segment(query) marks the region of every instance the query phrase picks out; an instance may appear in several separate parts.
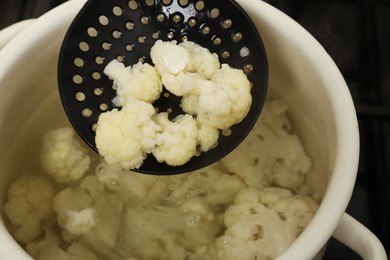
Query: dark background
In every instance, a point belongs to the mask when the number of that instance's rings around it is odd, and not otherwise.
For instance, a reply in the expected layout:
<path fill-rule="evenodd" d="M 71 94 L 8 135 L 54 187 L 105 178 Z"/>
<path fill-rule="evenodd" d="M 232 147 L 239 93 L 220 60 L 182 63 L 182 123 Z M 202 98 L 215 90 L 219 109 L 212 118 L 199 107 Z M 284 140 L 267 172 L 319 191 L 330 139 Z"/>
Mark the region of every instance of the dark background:
<path fill-rule="evenodd" d="M 268 0 L 268 2 L 289 15 L 309 31 L 324 47 L 335 61 L 346 80 L 352 94 L 356 107 L 360 127 L 361 145 L 361 155 L 356 186 L 350 203 L 347 212 L 366 226 L 380 238 L 390 256 L 390 213 L 389 209 L 390 201 L 390 68 L 390 0 Z M 65 1 L 61 0 L 0 0 L 0 29 L 20 20 L 30 18 L 35 18 Z M 324 259 L 360 259 L 356 254 L 335 240 L 331 239 Z"/>

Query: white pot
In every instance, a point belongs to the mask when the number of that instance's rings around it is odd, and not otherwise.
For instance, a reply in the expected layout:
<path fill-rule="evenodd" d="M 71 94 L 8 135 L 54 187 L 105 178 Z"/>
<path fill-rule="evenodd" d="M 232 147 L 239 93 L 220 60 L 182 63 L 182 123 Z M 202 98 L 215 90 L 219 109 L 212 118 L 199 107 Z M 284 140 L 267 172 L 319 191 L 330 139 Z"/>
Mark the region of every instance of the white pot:
<path fill-rule="evenodd" d="M 258 0 L 238 0 L 255 22 L 263 38 L 269 60 L 270 76 L 270 95 L 282 97 L 289 103 L 291 116 L 294 127 L 302 138 L 308 153 L 313 158 L 314 164 L 313 174 L 308 177 L 308 184 L 319 193 L 325 195 L 317 213 L 307 228 L 279 259 L 311 259 L 317 256 L 328 240 L 332 236 L 344 243 L 366 259 L 387 259 L 386 254 L 380 242 L 369 230 L 345 213 L 346 208 L 352 193 L 356 177 L 359 154 L 359 131 L 354 106 L 347 86 L 336 65 L 317 41 L 298 24 L 281 12 L 269 5 Z M 11 40 L 0 52 L 0 189 L 0 205 L 4 204 L 5 190 L 14 177 L 7 169 L 7 162 L 15 159 L 12 155 L 13 145 L 25 122 L 29 120 L 30 112 L 49 96 L 56 95 L 56 66 L 59 49 L 64 35 L 70 23 L 85 1 L 73 0 L 63 4 L 42 16 Z M 1 222 L 0 227 L 0 259 L 31 259 L 15 241 Z M 61 108 L 53 108 L 53 114 L 62 113 Z M 25 158 L 16 158 L 22 162 Z"/>

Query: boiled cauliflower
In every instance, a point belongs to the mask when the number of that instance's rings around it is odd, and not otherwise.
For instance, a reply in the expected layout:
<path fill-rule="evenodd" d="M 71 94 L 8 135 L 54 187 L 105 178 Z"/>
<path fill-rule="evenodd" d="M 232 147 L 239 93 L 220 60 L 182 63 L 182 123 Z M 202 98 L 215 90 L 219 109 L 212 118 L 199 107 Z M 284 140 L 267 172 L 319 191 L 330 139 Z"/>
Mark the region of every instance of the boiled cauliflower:
<path fill-rule="evenodd" d="M 157 136 L 157 132 L 161 131 L 161 127 L 152 120 L 152 117 L 155 113 L 154 107 L 150 104 L 136 99 L 129 99 L 125 105 L 121 110 L 115 109 L 100 115 L 98 120 L 95 139 L 97 148 L 99 153 L 109 164 L 118 166 L 124 169 L 130 169 L 139 168 L 142 164 L 147 154 L 151 152 L 153 147 L 158 143 Z"/>
<path fill-rule="evenodd" d="M 242 121 L 246 116 L 249 111 L 251 105 L 252 99 L 250 91 L 250 83 L 244 73 L 240 70 L 231 68 L 226 64 L 222 64 L 222 67 L 213 74 L 211 80 L 196 79 L 192 90 L 183 96 L 181 106 L 184 112 L 194 115 L 196 115 L 200 123 L 209 125 L 219 129 L 226 129 Z"/>
<path fill-rule="evenodd" d="M 68 220 L 65 224 L 65 229 L 72 234 L 80 235 L 83 234 L 88 233 L 91 229 L 93 227 L 98 223 L 97 212 L 96 214 L 96 209 L 92 208 L 84 208 L 83 210 L 77 211 L 71 210 L 67 211 L 68 216 Z"/>
<path fill-rule="evenodd" d="M 170 192 L 169 188 L 170 180 L 170 176 L 157 176 L 137 173 L 132 171 L 119 170 L 112 167 L 103 160 L 96 168 L 96 176 L 85 178 L 81 184 L 86 189 L 91 190 L 101 184 L 107 189 L 116 193 L 122 202 L 126 205 L 133 205 L 142 203 L 144 205 L 159 204 L 163 199 Z M 84 184 L 87 180 L 87 178 L 90 185 Z M 94 178 L 98 183 L 92 183 Z"/>
<path fill-rule="evenodd" d="M 25 248 L 29 255 L 33 256 L 35 259 L 39 253 L 46 248 L 54 246 L 58 246 L 61 242 L 60 238 L 55 231 L 51 228 L 44 228 L 44 237 L 41 239 L 37 239 L 33 241 L 26 245 L 26 248 Z"/>
<path fill-rule="evenodd" d="M 197 136 L 197 142 L 199 146 L 199 151 L 204 152 L 205 152 L 213 148 L 217 145 L 219 137 L 219 132 L 218 128 L 214 127 L 209 124 L 204 123 L 197 120 L 198 133 Z"/>
<path fill-rule="evenodd" d="M 94 200 L 87 191 L 78 187 L 72 188 L 73 187 L 68 187 L 58 193 L 54 196 L 52 206 L 55 213 L 56 213 L 58 225 L 62 228 L 67 232 L 70 232 L 66 228 L 68 222 L 70 218 L 69 212 L 75 212 L 83 210 L 83 209 L 92 207 Z"/>
<path fill-rule="evenodd" d="M 193 42 L 189 41 L 183 42 L 178 45 L 176 41 L 168 42 L 164 42 L 158 39 L 151 50 L 151 57 L 154 64 L 162 79 L 162 82 L 166 89 L 177 96 L 182 96 L 191 91 L 194 86 L 194 79 L 211 79 L 212 75 L 219 69 L 220 65 L 217 54 L 213 53 L 213 54 L 207 49 Z"/>
<path fill-rule="evenodd" d="M 4 212 L 8 218 L 12 225 L 11 232 L 18 242 L 29 243 L 42 234 L 44 222 L 53 217 L 53 210 L 51 206 L 52 199 L 56 192 L 56 190 L 52 183 L 45 177 L 33 175 L 22 175 L 13 182 L 9 188 L 7 194 L 7 200 L 4 206 Z"/>
<path fill-rule="evenodd" d="M 64 127 L 53 130 L 46 133 L 43 139 L 43 146 L 41 152 L 41 165 L 46 174 L 50 176 L 58 182 L 65 183 L 79 180 L 87 171 L 90 167 L 91 159 L 86 148 L 82 146 L 81 142 L 76 137 L 75 133 L 71 127 Z"/>
<path fill-rule="evenodd" d="M 123 106 L 127 101 L 129 97 L 150 103 L 158 99 L 162 90 L 162 84 L 159 76 L 154 67 L 146 63 L 139 62 L 133 66 L 125 67 L 123 63 L 120 63 L 115 59 L 108 63 L 103 72 L 110 78 L 113 79 L 117 95 L 114 102 L 117 106 Z"/>
<path fill-rule="evenodd" d="M 122 110 L 115 109 L 101 114 L 98 120 L 95 141 L 98 152 L 108 163 L 126 170 L 139 168 L 148 154 L 152 153 L 158 162 L 164 162 L 169 165 L 174 166 L 183 165 L 199 152 L 206 152 L 216 146 L 219 138 L 219 129 L 226 129 L 239 122 L 247 115 L 252 101 L 250 91 L 250 83 L 241 70 L 231 68 L 226 64 L 220 65 L 217 54 L 213 53 L 193 42 L 187 41 L 179 44 L 175 41 L 167 42 L 157 40 L 151 49 L 150 54 L 155 67 L 147 64 L 138 63 L 131 67 L 126 67 L 116 60 L 111 61 L 105 68 L 104 73 L 110 78 L 114 80 L 114 86 L 117 90 L 117 95 L 112 102 L 118 106 L 122 107 Z M 181 107 L 186 114 L 176 117 L 172 121 L 168 119 L 168 113 L 164 112 L 157 115 L 151 103 L 158 99 L 162 90 L 162 84 L 171 93 L 182 98 Z"/>
<path fill-rule="evenodd" d="M 201 76 L 205 79 L 211 79 L 213 75 L 220 67 L 220 64 L 217 53 L 211 53 L 208 49 L 203 47 L 196 43 L 191 41 L 184 41 L 177 45 L 187 50 L 190 60 L 189 64 L 187 66 L 187 71 L 196 73 Z"/>
<path fill-rule="evenodd" d="M 65 241 L 73 241 L 79 238 L 101 255 L 107 253 L 114 245 L 119 231 L 120 219 L 123 209 L 123 204 L 116 194 L 112 194 L 105 190 L 100 194 L 93 198 L 89 192 L 91 189 L 76 187 L 68 187 L 56 195 L 53 199 L 53 208 L 57 216 L 57 223 L 63 230 L 62 236 Z M 92 182 L 83 183 L 83 187 L 88 187 Z"/>
<path fill-rule="evenodd" d="M 196 43 L 190 41 L 186 41 L 179 44 L 175 41 L 165 42 L 158 40 L 151 49 L 151 58 L 157 70 L 162 76 L 167 73 L 173 75 L 177 75 L 183 72 L 197 73 L 202 78 L 207 79 L 211 79 L 212 75 L 220 68 L 220 65 L 217 54 L 211 53 L 208 49 L 203 47 Z"/>
<path fill-rule="evenodd" d="M 188 51 L 184 48 L 178 45 L 176 41 L 169 42 L 165 42 L 161 40 L 157 40 L 150 50 L 150 55 L 155 67 L 161 76 L 167 73 L 177 75 L 181 72 L 187 71 L 191 61 Z"/>
<path fill-rule="evenodd" d="M 188 41 L 176 45 L 176 41 L 170 42 L 164 42 L 159 39 L 152 48 L 151 52 L 151 56 L 157 70 L 162 76 L 162 82 L 169 91 L 178 96 L 183 96 L 182 101 L 182 107 L 184 112 L 197 116 L 202 124 L 207 124 L 219 129 L 226 129 L 235 124 L 240 122 L 248 114 L 252 100 L 250 89 L 250 83 L 242 70 L 234 69 L 225 64 L 220 67 L 217 54 L 212 54 L 208 50 L 193 42 Z"/>
<path fill-rule="evenodd" d="M 161 144 L 155 146 L 152 150 L 154 157 L 160 162 L 165 162 L 169 165 L 176 166 L 182 165 L 189 161 L 197 152 L 197 133 L 198 131 L 195 119 L 189 115 L 180 115 L 173 119 L 172 121 L 168 119 L 168 113 L 159 113 L 155 118 L 155 122 L 162 128 L 162 132 L 159 135 L 162 140 Z"/>
<path fill-rule="evenodd" d="M 55 245 L 50 245 L 41 250 L 35 259 L 40 260 L 50 260 L 54 259 L 59 260 L 98 260 L 99 258 L 92 252 L 83 245 L 80 243 L 74 242 L 68 247 L 66 251 L 60 248 L 59 246 Z"/>
<path fill-rule="evenodd" d="M 242 189 L 246 187 L 244 183 L 236 176 L 228 173 L 220 169 L 220 165 L 216 163 L 210 166 L 188 173 L 175 176 L 171 176 L 171 181 L 170 188 L 171 192 L 166 199 L 180 205 L 189 200 L 196 198 L 201 198 L 214 208 L 222 207 L 233 202 L 236 194 Z"/>
<path fill-rule="evenodd" d="M 187 72 L 182 72 L 177 75 L 166 73 L 162 74 L 161 79 L 165 88 L 171 93 L 177 96 L 184 96 L 184 95 L 189 93 L 195 87 L 196 81 L 197 80 L 203 79 L 199 74 Z"/>
<path fill-rule="evenodd" d="M 311 170 L 311 160 L 306 154 L 305 150 L 298 136 L 290 132 L 291 126 L 287 118 L 286 112 L 288 108 L 287 104 L 282 100 L 276 99 L 271 101 L 267 101 L 263 109 L 263 111 L 256 125 L 246 139 L 233 151 L 220 161 L 224 166 L 242 178 L 248 186 L 258 188 L 270 186 L 276 186 L 290 189 L 297 191 L 305 181 L 305 175 Z"/>
<path fill-rule="evenodd" d="M 315 201 L 307 197 L 302 197 L 298 195 L 294 195 L 289 190 L 278 188 L 266 188 L 261 191 L 253 188 L 248 188 L 241 191 L 237 196 L 233 205 L 228 208 L 225 214 L 224 219 L 227 229 L 222 237 L 218 238 L 216 247 L 218 259 L 271 259 L 275 258 L 283 252 L 300 234 L 314 215 L 318 206 Z"/>

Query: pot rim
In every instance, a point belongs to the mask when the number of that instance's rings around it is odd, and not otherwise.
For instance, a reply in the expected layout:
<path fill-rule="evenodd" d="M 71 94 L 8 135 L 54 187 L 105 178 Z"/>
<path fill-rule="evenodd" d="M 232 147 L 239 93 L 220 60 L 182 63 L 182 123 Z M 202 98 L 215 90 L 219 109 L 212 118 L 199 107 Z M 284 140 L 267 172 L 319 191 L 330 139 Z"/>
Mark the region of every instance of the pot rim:
<path fill-rule="evenodd" d="M 334 62 L 317 40 L 295 21 L 280 11 L 265 2 L 257 0 L 239 0 L 238 2 L 245 6 L 254 8 L 258 14 L 264 20 L 275 25 L 279 32 L 285 35 L 305 56 L 315 66 L 321 67 L 322 71 L 319 75 L 323 82 L 329 82 L 331 77 L 331 86 L 327 92 L 329 96 L 336 122 L 337 145 L 335 163 L 327 190 L 319 208 L 313 219 L 301 234 L 278 259 L 296 259 L 299 255 L 299 259 L 309 259 L 316 255 L 326 243 L 335 229 L 345 211 L 351 197 L 356 178 L 359 158 L 359 134 L 357 118 L 352 98 L 345 80 Z M 27 52 L 31 43 L 39 42 L 48 33 L 64 26 L 64 21 L 70 22 L 86 0 L 71 0 L 53 9 L 39 18 L 26 29 L 13 38 L 0 52 L 0 59 L 2 63 L 0 70 L 0 83 L 16 60 L 22 56 L 23 52 Z M 0 240 L 3 247 L 8 249 L 5 258 L 31 259 L 4 228 L 0 225 Z"/>

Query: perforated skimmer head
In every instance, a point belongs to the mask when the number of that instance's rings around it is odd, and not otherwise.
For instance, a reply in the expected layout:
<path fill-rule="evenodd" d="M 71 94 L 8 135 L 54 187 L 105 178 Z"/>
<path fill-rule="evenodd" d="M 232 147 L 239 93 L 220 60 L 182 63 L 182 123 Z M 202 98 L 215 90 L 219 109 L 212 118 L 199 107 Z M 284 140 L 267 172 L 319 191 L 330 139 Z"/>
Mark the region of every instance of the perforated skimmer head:
<path fill-rule="evenodd" d="M 158 39 L 166 41 L 175 40 L 179 42 L 187 40 L 195 42 L 219 55 L 220 62 L 244 71 L 253 86 L 251 92 L 253 99 L 249 113 L 245 119 L 220 135 L 217 146 L 209 151 L 194 157 L 187 163 L 181 166 L 170 166 L 164 163 L 159 163 L 152 155 L 148 155 L 142 166 L 134 171 L 150 174 L 176 174 L 195 170 L 211 164 L 231 152 L 247 135 L 253 127 L 259 116 L 266 96 L 268 81 L 268 68 L 266 55 L 259 32 L 244 10 L 234 0 L 118 0 L 114 1 L 100 0 L 87 1 L 69 28 L 62 45 L 59 59 L 58 76 L 60 96 L 67 115 L 73 126 L 84 141 L 96 151 L 95 138 L 96 124 L 101 113 L 115 108 L 112 101 L 116 94 L 111 81 L 102 73 L 107 63 L 114 59 L 121 61 L 127 66 L 143 61 L 151 64 L 150 49 Z M 161 112 L 169 111 L 171 117 L 184 113 L 180 107 L 180 98 L 172 94 L 168 95 L 163 92 L 160 98 L 152 104 Z"/>

